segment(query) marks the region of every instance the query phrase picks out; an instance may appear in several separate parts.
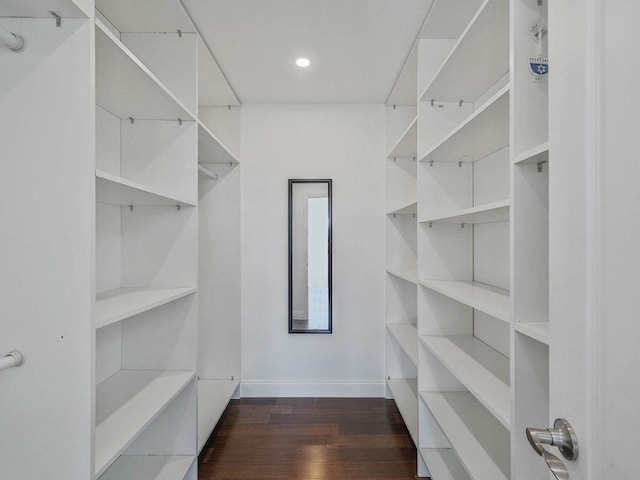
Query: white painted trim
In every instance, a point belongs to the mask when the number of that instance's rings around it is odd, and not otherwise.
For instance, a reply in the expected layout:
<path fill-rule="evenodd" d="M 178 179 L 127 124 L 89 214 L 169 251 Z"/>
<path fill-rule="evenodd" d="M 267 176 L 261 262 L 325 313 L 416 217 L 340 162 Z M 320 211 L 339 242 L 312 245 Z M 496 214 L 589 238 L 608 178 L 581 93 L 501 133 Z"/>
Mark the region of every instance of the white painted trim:
<path fill-rule="evenodd" d="M 379 397 L 384 398 L 386 393 L 386 386 L 384 381 L 369 381 L 365 380 L 357 381 L 341 381 L 337 380 L 331 381 L 289 380 L 267 381 L 260 380 L 256 381 L 248 380 L 242 380 L 240 386 L 240 397 L 366 397 Z"/>

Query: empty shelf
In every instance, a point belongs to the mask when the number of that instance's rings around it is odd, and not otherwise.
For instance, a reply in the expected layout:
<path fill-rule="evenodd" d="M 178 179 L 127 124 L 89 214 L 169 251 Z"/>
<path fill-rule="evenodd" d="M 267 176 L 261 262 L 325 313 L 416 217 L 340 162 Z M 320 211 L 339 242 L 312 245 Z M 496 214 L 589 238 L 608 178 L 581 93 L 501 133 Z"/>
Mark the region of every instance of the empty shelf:
<path fill-rule="evenodd" d="M 442 102 L 475 101 L 509 70 L 509 0 L 485 0 L 430 83 L 420 97 L 421 101 L 428 101 L 432 99 Z M 470 68 L 474 65 L 481 65 L 481 68 Z"/>
<path fill-rule="evenodd" d="M 406 215 L 417 214 L 417 202 L 413 202 L 408 204 L 392 210 L 387 213 L 389 215 Z"/>
<path fill-rule="evenodd" d="M 511 406 L 511 400 L 509 384 L 510 366 L 509 359 L 486 344 L 472 336 L 451 336 L 447 337 L 429 336 L 421 336 L 420 340 L 427 348 L 502 424 L 505 428 L 510 429 Z"/>
<path fill-rule="evenodd" d="M 399 410 L 407 428 L 415 444 L 417 445 L 418 419 L 417 386 L 417 379 L 413 378 L 393 378 L 387 380 L 387 385 L 393 394 L 394 400 Z"/>
<path fill-rule="evenodd" d="M 100 478 L 100 480 L 120 480 L 124 479 L 147 480 L 183 480 L 196 460 L 196 456 L 176 456 L 154 455 L 123 455 L 118 458 Z"/>
<path fill-rule="evenodd" d="M 426 223 L 459 223 L 478 224 L 500 222 L 509 220 L 510 201 L 509 199 L 460 210 L 447 215 L 439 216 L 425 219 L 419 221 Z"/>
<path fill-rule="evenodd" d="M 199 163 L 232 163 L 236 164 L 239 163 L 235 155 L 231 153 L 225 145 L 198 119 L 198 159 Z"/>
<path fill-rule="evenodd" d="M 422 392 L 421 397 L 446 436 L 455 452 L 471 478 L 475 480 L 505 480 L 509 479 L 510 463 L 510 443 L 509 434 L 495 418 L 489 414 L 469 392 L 428 393 Z"/>
<path fill-rule="evenodd" d="M 168 303 L 196 292 L 196 288 L 121 288 L 102 293 L 98 295 L 95 309 L 95 321 L 97 329 L 125 319 Z"/>
<path fill-rule="evenodd" d="M 420 161 L 453 162 L 463 161 L 468 162 L 476 161 L 509 145 L 509 85 L 505 85 L 494 95 L 445 136 L 427 150 L 421 157 Z"/>
<path fill-rule="evenodd" d="M 387 329 L 395 340 L 396 340 L 403 350 L 415 365 L 417 366 L 418 354 L 418 342 L 416 325 L 410 324 L 387 324 Z"/>
<path fill-rule="evenodd" d="M 422 448 L 420 452 L 430 472 L 430 477 L 434 480 L 470 480 L 470 478 L 453 450 L 449 448 L 448 449 Z"/>
<path fill-rule="evenodd" d="M 511 312 L 510 299 L 508 291 L 474 282 L 432 280 L 420 280 L 420 284 L 432 290 L 497 318 L 506 322 L 510 322 Z"/>
<path fill-rule="evenodd" d="M 387 155 L 387 158 L 402 157 L 416 157 L 417 153 L 417 116 L 411 123 L 408 128 L 404 131 L 399 139 Z"/>
<path fill-rule="evenodd" d="M 414 267 L 409 267 L 405 268 L 387 268 L 387 273 L 406 281 L 412 283 L 417 284 L 417 269 Z"/>
<path fill-rule="evenodd" d="M 95 463 L 95 473 L 98 478 L 138 436 L 172 401 L 195 377 L 195 372 L 189 371 L 122 370 L 97 386 L 96 400 Z"/>
<path fill-rule="evenodd" d="M 198 452 L 201 451 L 223 413 L 234 393 L 239 383 L 239 380 L 214 380 L 198 379 Z"/>
<path fill-rule="evenodd" d="M 548 161 L 549 147 L 549 143 L 545 142 L 515 156 L 514 163 L 536 163 L 541 162 Z"/>
<path fill-rule="evenodd" d="M 103 171 L 96 170 L 96 196 L 97 202 L 107 204 L 119 206 L 128 206 L 132 205 L 137 206 L 195 206 L 197 203 L 166 194 L 157 190 Z"/>
<path fill-rule="evenodd" d="M 544 344 L 549 345 L 549 322 L 515 322 L 514 325 L 514 329 L 519 332 Z"/>
<path fill-rule="evenodd" d="M 120 118 L 146 119 L 153 120 L 195 120 L 195 117 L 152 72 L 96 18 L 96 103 L 101 107 Z"/>

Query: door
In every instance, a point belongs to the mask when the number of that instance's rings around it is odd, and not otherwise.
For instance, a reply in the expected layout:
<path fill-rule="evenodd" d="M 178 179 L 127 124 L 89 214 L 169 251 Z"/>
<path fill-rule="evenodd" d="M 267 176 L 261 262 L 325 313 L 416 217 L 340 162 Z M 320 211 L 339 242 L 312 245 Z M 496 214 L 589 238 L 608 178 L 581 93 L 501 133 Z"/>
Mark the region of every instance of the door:
<path fill-rule="evenodd" d="M 565 418 L 573 425 L 579 444 L 579 455 L 576 461 L 565 461 L 571 480 L 631 479 L 637 477 L 640 422 L 640 282 L 637 278 L 640 267 L 640 123 L 637 118 L 640 105 L 640 63 L 638 59 L 640 36 L 637 26 L 640 6 L 633 0 L 564 0 L 549 2 L 550 80 L 550 257 L 550 420 L 560 417 Z M 559 456 L 556 448 L 546 447 Z"/>

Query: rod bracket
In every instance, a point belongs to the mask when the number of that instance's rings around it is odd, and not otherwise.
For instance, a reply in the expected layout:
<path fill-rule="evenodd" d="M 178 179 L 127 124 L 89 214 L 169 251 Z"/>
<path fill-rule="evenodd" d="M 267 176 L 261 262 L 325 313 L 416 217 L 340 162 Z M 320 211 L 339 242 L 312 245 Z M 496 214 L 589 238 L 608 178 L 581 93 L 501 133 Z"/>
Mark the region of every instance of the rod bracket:
<path fill-rule="evenodd" d="M 62 17 L 60 17 L 57 13 L 53 11 L 49 11 L 49 12 L 55 19 L 56 23 L 56 27 L 59 28 L 62 26 Z"/>

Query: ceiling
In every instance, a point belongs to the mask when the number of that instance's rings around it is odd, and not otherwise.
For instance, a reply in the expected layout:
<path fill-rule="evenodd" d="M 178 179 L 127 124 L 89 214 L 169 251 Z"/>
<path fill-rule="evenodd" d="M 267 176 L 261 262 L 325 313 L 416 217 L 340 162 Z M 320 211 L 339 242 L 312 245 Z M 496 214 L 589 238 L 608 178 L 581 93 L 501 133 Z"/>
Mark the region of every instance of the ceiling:
<path fill-rule="evenodd" d="M 434 0 L 183 0 L 184 5 L 238 97 L 242 103 L 384 103 L 389 95 Z M 311 65 L 305 69 L 295 66 L 295 60 L 298 56 L 311 59 Z"/>

